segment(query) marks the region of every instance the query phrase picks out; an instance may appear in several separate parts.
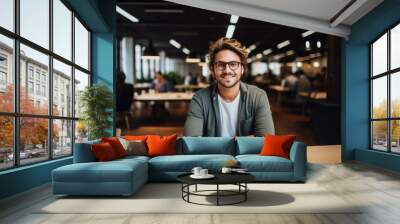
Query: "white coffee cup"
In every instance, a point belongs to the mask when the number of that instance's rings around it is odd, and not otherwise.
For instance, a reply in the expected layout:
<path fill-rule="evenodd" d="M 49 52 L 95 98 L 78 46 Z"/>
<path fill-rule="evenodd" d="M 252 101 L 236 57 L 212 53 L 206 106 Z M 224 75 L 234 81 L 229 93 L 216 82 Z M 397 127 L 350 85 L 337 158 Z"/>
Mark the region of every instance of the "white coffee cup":
<path fill-rule="evenodd" d="M 233 170 L 231 168 L 227 167 L 222 167 L 222 168 L 221 172 L 224 173 L 229 173 Z"/>
<path fill-rule="evenodd" d="M 207 176 L 208 174 L 208 169 L 201 169 L 200 172 L 200 176 Z"/>
<path fill-rule="evenodd" d="M 202 167 L 194 167 L 195 168 L 192 168 L 191 172 L 195 175 L 197 175 L 198 176 L 202 174 L 200 173 L 202 169 Z"/>

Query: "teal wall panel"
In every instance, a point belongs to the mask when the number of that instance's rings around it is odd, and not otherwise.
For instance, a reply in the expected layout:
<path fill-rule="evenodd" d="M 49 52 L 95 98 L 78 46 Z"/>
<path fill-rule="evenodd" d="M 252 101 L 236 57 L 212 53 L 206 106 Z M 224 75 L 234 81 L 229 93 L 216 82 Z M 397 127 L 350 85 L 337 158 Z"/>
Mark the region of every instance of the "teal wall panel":
<path fill-rule="evenodd" d="M 386 0 L 377 7 L 351 26 L 351 34 L 348 40 L 343 42 L 344 49 L 342 54 L 344 63 L 342 71 L 344 71 L 342 85 L 342 97 L 343 101 L 342 112 L 342 148 L 343 152 L 342 155 L 344 160 L 355 160 L 360 161 L 388 169 L 399 170 L 400 164 L 399 156 L 387 153 L 383 155 L 381 153 L 369 150 L 370 143 L 369 104 L 370 106 L 369 89 L 369 65 L 369 44 L 381 34 L 391 27 L 391 26 L 400 22 L 400 0 Z"/>

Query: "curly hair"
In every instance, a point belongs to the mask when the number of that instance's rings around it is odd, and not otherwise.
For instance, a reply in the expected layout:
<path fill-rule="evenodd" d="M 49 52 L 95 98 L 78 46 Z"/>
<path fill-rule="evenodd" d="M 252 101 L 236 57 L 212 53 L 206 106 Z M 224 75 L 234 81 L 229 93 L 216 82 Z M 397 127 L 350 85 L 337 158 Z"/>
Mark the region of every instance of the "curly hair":
<path fill-rule="evenodd" d="M 223 37 L 210 44 L 208 55 L 209 59 L 208 66 L 211 71 L 213 71 L 215 56 L 219 51 L 224 50 L 230 50 L 236 53 L 239 57 L 244 69 L 244 75 L 246 75 L 247 71 L 247 62 L 248 52 L 247 50 L 238 40 L 224 37 Z"/>

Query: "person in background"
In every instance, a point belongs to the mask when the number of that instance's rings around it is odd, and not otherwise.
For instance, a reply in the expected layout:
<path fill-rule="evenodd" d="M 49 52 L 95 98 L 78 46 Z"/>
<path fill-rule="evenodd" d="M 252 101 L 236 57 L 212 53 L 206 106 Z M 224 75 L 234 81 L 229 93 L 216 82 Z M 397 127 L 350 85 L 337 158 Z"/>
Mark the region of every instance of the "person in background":
<path fill-rule="evenodd" d="M 155 76 L 152 85 L 156 93 L 159 93 L 168 92 L 169 88 L 169 83 L 167 79 L 165 78 L 164 77 L 160 71 L 155 72 Z M 157 118 L 161 118 L 162 116 L 169 115 L 169 113 L 165 106 L 165 102 L 160 102 L 156 101 L 152 106 L 152 113 L 153 117 Z"/>
<path fill-rule="evenodd" d="M 241 82 L 241 78 L 246 74 L 247 68 L 247 59 L 248 53 L 245 47 L 237 40 L 223 37 L 211 44 L 209 51 L 209 62 L 208 66 L 215 81 L 212 85 L 196 92 L 193 97 L 190 104 L 184 128 L 184 135 L 187 136 L 248 136 L 252 135 L 259 136 L 263 136 L 266 134 L 275 134 L 275 131 L 268 99 L 266 92 L 258 87 Z"/>
<path fill-rule="evenodd" d="M 189 85 L 191 82 L 192 78 L 192 74 L 190 71 L 189 74 L 188 72 L 184 78 L 184 83 L 185 85 Z"/>
<path fill-rule="evenodd" d="M 154 92 L 167 92 L 168 90 L 168 81 L 165 79 L 160 71 L 158 71 L 155 73 L 155 77 L 152 84 L 152 88 L 156 91 Z"/>
<path fill-rule="evenodd" d="M 297 83 L 299 79 L 299 72 L 298 70 L 295 74 L 291 73 L 284 78 L 281 83 L 282 86 L 288 87 L 290 91 L 294 91 L 296 87 Z"/>
<path fill-rule="evenodd" d="M 117 82 L 116 101 L 117 120 L 125 119 L 126 124 L 126 128 L 130 128 L 129 122 L 129 118 L 130 114 L 129 115 L 131 105 L 133 98 L 134 88 L 133 84 L 125 83 L 126 76 L 123 71 L 119 71 L 117 74 Z"/>

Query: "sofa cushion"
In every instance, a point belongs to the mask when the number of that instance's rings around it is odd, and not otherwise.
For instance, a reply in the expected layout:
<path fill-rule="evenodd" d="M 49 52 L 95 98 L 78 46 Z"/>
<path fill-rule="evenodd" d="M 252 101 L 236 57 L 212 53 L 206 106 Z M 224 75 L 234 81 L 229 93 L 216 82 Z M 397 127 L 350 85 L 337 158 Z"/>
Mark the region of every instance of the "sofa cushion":
<path fill-rule="evenodd" d="M 106 142 L 104 142 L 97 144 L 93 144 L 91 145 L 91 149 L 97 161 L 101 161 L 100 162 L 113 160 L 117 158 L 118 158 L 115 152 L 110 143 Z"/>
<path fill-rule="evenodd" d="M 282 157 L 272 156 L 249 155 L 239 155 L 235 157 L 238 161 L 241 168 L 247 168 L 249 172 L 292 172 L 293 170 L 293 165 L 292 161 L 289 160 Z"/>
<path fill-rule="evenodd" d="M 182 154 L 190 155 L 207 154 L 219 154 L 234 155 L 235 151 L 235 143 L 234 138 L 228 137 L 183 137 L 182 148 Z"/>
<path fill-rule="evenodd" d="M 138 159 L 131 159 L 130 161 L 124 160 L 119 160 L 104 162 L 80 163 L 72 164 L 57 168 L 58 169 L 53 170 L 53 181 L 64 182 L 127 182 L 132 181 L 132 177 L 134 172 L 139 172 L 148 171 L 143 167 L 147 166 L 146 162 L 142 161 Z"/>
<path fill-rule="evenodd" d="M 287 159 L 289 159 L 290 149 L 296 137 L 295 135 L 282 135 L 276 136 L 267 134 L 264 138 L 264 144 L 262 149 L 260 153 L 261 156 L 278 156 L 283 157 Z"/>
<path fill-rule="evenodd" d="M 229 159 L 236 159 L 230 155 L 224 155 L 206 154 L 204 155 L 183 155 L 167 156 L 163 156 L 155 157 L 149 160 L 149 170 L 153 172 L 156 171 L 171 172 L 169 171 L 180 172 L 191 172 L 192 167 L 202 167 L 208 169 L 212 172 L 218 171 L 226 164 Z"/>
<path fill-rule="evenodd" d="M 236 140 L 236 155 L 253 154 L 259 154 L 263 146 L 264 142 L 264 137 L 237 137 Z"/>
<path fill-rule="evenodd" d="M 167 136 L 149 135 L 146 141 L 148 149 L 148 156 L 154 157 L 155 156 L 171 155 L 175 155 L 176 153 L 176 146 L 177 134 L 172 134 L 174 135 Z"/>
<path fill-rule="evenodd" d="M 103 142 L 107 142 L 110 143 L 110 144 L 114 150 L 115 154 L 117 158 L 121 158 L 125 156 L 126 156 L 126 152 L 123 146 L 119 140 L 118 137 L 104 137 L 100 140 Z"/>
<path fill-rule="evenodd" d="M 147 151 L 146 144 L 144 141 L 138 140 L 127 140 L 123 138 L 119 138 L 120 141 L 126 151 L 126 155 L 139 155 L 143 156 L 147 155 Z"/>

